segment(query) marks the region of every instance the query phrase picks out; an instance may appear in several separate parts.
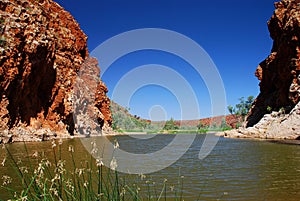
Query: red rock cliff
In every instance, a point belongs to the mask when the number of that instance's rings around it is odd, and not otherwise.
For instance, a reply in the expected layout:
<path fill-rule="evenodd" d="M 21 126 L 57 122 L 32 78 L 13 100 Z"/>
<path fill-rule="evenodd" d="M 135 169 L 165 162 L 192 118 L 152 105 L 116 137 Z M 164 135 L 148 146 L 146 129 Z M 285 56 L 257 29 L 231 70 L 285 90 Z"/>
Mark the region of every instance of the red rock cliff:
<path fill-rule="evenodd" d="M 271 36 L 274 41 L 271 53 L 257 68 L 255 74 L 260 81 L 260 93 L 255 102 L 247 118 L 246 123 L 247 127 L 255 125 L 265 114 L 269 112 L 267 108 L 277 111 L 281 109 L 284 109 L 286 113 L 290 112 L 300 99 L 300 0 L 282 0 L 282 1 L 275 3 L 276 10 L 268 23 L 268 26 Z"/>
<path fill-rule="evenodd" d="M 107 87 L 100 81 L 97 60 L 93 59 L 88 59 L 88 52 L 86 42 L 87 38 L 73 17 L 58 4 L 50 0 L 1 0 L 0 5 L 0 20 L 1 24 L 0 29 L 1 36 L 0 41 L 0 131 L 2 136 L 8 135 L 12 131 L 13 135 L 26 135 L 35 134 L 42 129 L 54 135 L 58 133 L 73 135 L 76 128 L 73 119 L 73 84 L 83 64 L 94 69 L 98 78 L 98 86 L 95 92 L 96 98 L 94 104 L 96 108 L 101 128 L 109 129 L 111 122 L 111 116 L 109 108 L 110 100 L 106 97 Z"/>

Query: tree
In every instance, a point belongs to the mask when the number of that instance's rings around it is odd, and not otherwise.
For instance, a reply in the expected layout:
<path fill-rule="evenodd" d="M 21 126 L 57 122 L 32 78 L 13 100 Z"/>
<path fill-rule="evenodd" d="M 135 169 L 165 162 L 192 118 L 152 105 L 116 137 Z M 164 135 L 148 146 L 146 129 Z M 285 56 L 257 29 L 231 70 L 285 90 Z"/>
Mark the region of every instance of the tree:
<path fill-rule="evenodd" d="M 254 96 L 248 96 L 247 100 L 246 101 L 247 110 L 249 111 L 250 110 L 252 105 L 254 101 Z"/>
<path fill-rule="evenodd" d="M 231 114 L 235 114 L 235 108 L 233 106 L 229 105 L 228 108 L 229 113 Z"/>
<path fill-rule="evenodd" d="M 197 126 L 198 130 L 203 129 L 205 126 L 200 120 Z"/>
<path fill-rule="evenodd" d="M 166 121 L 166 122 L 163 129 L 166 130 L 177 130 L 178 128 L 178 127 L 175 122 L 173 118 L 169 119 L 171 120 Z"/>
<path fill-rule="evenodd" d="M 230 105 L 227 107 L 230 114 L 234 114 L 240 116 L 242 116 L 243 120 L 244 120 L 245 117 L 248 113 L 251 107 L 254 100 L 254 98 L 253 96 L 249 96 L 246 101 L 244 98 L 244 97 L 239 98 L 239 103 L 234 106 L 236 107 L 234 107 Z"/>

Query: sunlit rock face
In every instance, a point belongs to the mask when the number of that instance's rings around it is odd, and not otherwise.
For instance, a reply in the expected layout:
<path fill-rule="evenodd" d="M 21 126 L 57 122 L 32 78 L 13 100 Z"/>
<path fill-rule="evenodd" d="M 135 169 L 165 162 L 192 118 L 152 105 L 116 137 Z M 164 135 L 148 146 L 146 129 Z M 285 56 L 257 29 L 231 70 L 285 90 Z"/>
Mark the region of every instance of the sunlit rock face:
<path fill-rule="evenodd" d="M 228 131 L 218 134 L 226 137 L 247 138 L 279 139 L 284 140 L 288 139 L 295 140 L 300 140 L 300 51 L 300 0 L 283 0 L 275 4 L 275 11 L 268 24 L 270 34 L 274 42 L 271 53 L 264 61 L 259 64 L 255 73 L 260 81 L 260 94 L 256 99 L 246 119 L 245 126 L 235 130 Z"/>
<path fill-rule="evenodd" d="M 274 111 L 285 110 L 286 114 L 290 112 L 300 100 L 300 0 L 282 0 L 282 1 L 275 3 L 275 10 L 273 15 L 269 21 L 268 26 L 273 43 L 271 54 L 262 62 L 258 66 L 255 74 L 260 81 L 260 94 L 256 99 L 252 108 L 247 118 L 246 123 L 247 128 L 254 125 L 260 121 L 265 114 L 270 112 L 270 110 Z"/>
<path fill-rule="evenodd" d="M 74 123 L 73 88 L 74 82 L 83 65 L 93 68 L 92 70 L 98 78 L 95 94 L 95 102 L 89 103 L 96 107 L 95 112 L 97 113 L 100 127 L 109 130 L 111 123 L 111 116 L 109 108 L 110 101 L 106 96 L 107 89 L 99 77 L 98 61 L 94 59 L 88 58 L 87 37 L 80 28 L 79 24 L 75 21 L 73 17 L 58 4 L 50 0 L 1 0 L 0 7 L 0 31 L 1 35 L 0 42 L 0 132 L 2 136 L 12 135 L 15 140 L 21 135 L 24 139 L 37 138 L 39 139 L 59 135 L 63 135 L 67 136 L 76 134 L 76 123 Z"/>

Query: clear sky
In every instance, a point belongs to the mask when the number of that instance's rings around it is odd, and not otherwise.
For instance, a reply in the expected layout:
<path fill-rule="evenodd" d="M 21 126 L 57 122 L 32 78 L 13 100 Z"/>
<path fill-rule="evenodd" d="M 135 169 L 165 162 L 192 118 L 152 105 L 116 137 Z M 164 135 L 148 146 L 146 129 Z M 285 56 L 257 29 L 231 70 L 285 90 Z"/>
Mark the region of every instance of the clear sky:
<path fill-rule="evenodd" d="M 227 105 L 235 105 L 240 97 L 246 97 L 250 95 L 257 96 L 259 92 L 258 81 L 254 74 L 257 65 L 267 57 L 271 50 L 272 42 L 268 32 L 267 23 L 274 11 L 274 0 L 250 0 L 246 1 L 234 0 L 223 1 L 219 0 L 129 0 L 87 0 L 83 1 L 65 0 L 55 0 L 74 16 L 88 37 L 88 46 L 90 53 L 99 45 L 113 36 L 131 30 L 145 28 L 160 28 L 175 31 L 188 37 L 198 43 L 209 55 L 215 64 L 224 83 L 227 101 Z M 112 64 L 102 77 L 110 91 L 108 95 L 112 97 L 117 83 L 127 72 L 141 66 L 149 64 L 157 64 L 169 67 L 185 78 L 191 86 L 198 100 L 200 111 L 199 115 L 193 113 L 194 108 L 190 108 L 189 114 L 183 118 L 188 119 L 200 118 L 211 116 L 209 93 L 203 81 L 188 63 L 175 55 L 169 53 L 158 51 L 145 50 L 128 54 Z M 128 104 L 118 101 L 122 105 L 130 108 L 131 113 L 148 119 L 157 120 L 163 117 L 167 119 L 172 118 L 181 119 L 180 102 L 168 87 L 163 88 L 162 86 L 150 85 L 138 89 L 132 96 Z"/>

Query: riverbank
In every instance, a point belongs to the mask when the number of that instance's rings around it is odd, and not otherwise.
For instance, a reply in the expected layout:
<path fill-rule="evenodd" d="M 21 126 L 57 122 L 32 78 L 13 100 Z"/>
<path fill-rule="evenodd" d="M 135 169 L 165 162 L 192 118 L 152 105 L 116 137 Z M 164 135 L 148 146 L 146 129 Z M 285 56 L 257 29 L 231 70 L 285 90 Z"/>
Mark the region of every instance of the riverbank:
<path fill-rule="evenodd" d="M 5 144 L 17 142 L 38 142 L 54 140 L 65 139 L 83 138 L 87 137 L 102 136 L 111 136 L 124 135 L 124 133 L 116 132 L 111 130 L 107 131 L 101 131 L 103 132 L 98 134 L 100 135 L 95 134 L 87 135 L 76 134 L 74 135 L 70 135 L 67 131 L 63 132 L 54 132 L 47 128 L 35 129 L 27 129 L 29 128 L 24 129 L 18 128 L 19 129 L 9 130 L 5 130 L 1 131 L 0 136 L 0 144 Z"/>
<path fill-rule="evenodd" d="M 88 137 L 107 136 L 112 136 L 133 135 L 138 135 L 161 134 L 167 135 L 182 134 L 213 134 L 220 130 L 174 130 L 152 131 L 124 131 L 120 132 L 116 131 L 109 131 L 103 132 L 99 134 L 83 135 L 78 134 L 76 135 L 71 135 L 66 132 L 54 132 L 49 129 L 43 129 L 31 130 L 30 134 L 27 130 L 22 130 L 15 131 L 17 130 L 11 131 L 5 130 L 0 133 L 0 144 L 5 144 L 17 142 L 40 142 L 54 140 L 65 139 L 84 138 Z"/>
<path fill-rule="evenodd" d="M 216 136 L 227 138 L 236 139 L 245 139 L 250 140 L 248 139 L 259 141 L 265 141 L 280 144 L 296 145 L 300 145 L 300 140 L 296 139 L 277 138 L 272 138 L 274 139 L 268 138 L 262 138 L 262 135 L 257 135 L 253 136 L 247 135 L 242 134 L 241 130 L 245 129 L 243 128 L 239 128 L 241 129 L 236 129 L 229 131 L 215 133 Z"/>
<path fill-rule="evenodd" d="M 261 139 L 280 140 L 278 141 L 285 140 L 300 140 L 300 101 L 290 112 L 286 114 L 285 110 L 275 111 L 269 114 L 265 114 L 258 123 L 251 127 L 246 128 L 242 127 L 233 130 L 221 132 L 216 135 L 232 138 L 254 138 Z"/>

